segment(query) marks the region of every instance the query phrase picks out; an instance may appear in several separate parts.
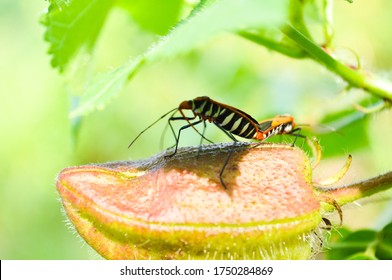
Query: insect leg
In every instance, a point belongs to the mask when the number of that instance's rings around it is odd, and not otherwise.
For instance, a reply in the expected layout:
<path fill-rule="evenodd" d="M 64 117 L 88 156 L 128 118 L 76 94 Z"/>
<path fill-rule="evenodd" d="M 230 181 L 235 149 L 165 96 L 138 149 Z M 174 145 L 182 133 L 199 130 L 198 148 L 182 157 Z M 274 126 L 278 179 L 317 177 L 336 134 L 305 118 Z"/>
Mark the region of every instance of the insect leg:
<path fill-rule="evenodd" d="M 189 120 L 193 120 L 197 117 L 195 116 L 191 118 L 188 118 L 184 116 L 185 117 L 173 117 L 173 116 L 168 119 L 168 124 L 170 128 L 175 139 L 176 144 L 170 147 L 171 148 L 175 146 L 177 151 L 177 148 L 179 140 L 179 135 L 177 136 L 171 123 L 171 121 L 180 120 L 186 120 L 191 126 L 191 122 L 190 124 Z"/>
<path fill-rule="evenodd" d="M 205 138 L 204 136 L 206 128 L 206 123 L 204 120 L 203 125 L 203 129 L 200 140 L 198 151 L 197 157 L 197 159 L 202 150 L 202 143 L 204 138 Z M 210 142 L 212 143 L 211 140 Z"/>
<path fill-rule="evenodd" d="M 203 125 L 203 130 L 201 136 L 202 136 L 200 140 L 199 146 L 201 146 L 204 138 L 206 138 L 204 136 L 206 128 L 206 122 L 204 122 Z M 209 141 L 212 143 L 211 141 L 207 139 Z"/>
<path fill-rule="evenodd" d="M 306 136 L 300 134 L 301 130 L 300 126 L 299 128 L 297 128 L 293 130 L 289 133 L 288 134 L 295 136 L 294 142 L 293 142 L 291 146 L 293 147 L 295 144 L 298 138 L 299 137 L 305 139 L 306 139 Z M 298 133 L 295 133 L 296 132 Z"/>
<path fill-rule="evenodd" d="M 201 119 L 199 120 L 184 126 L 179 129 L 178 134 L 179 135 L 176 135 L 172 126 L 169 121 L 170 126 L 171 129 L 174 135 L 176 140 L 175 149 L 173 153 L 169 155 L 166 155 L 165 158 L 174 156 L 177 152 L 179 142 L 181 131 L 188 128 L 198 124 L 204 121 L 204 120 Z M 168 120 L 170 121 L 171 120 L 173 119 Z"/>
<path fill-rule="evenodd" d="M 238 141 L 231 133 L 227 131 L 217 124 L 216 124 L 218 128 L 220 128 L 228 137 L 234 141 L 234 142 L 226 159 L 223 165 L 219 175 L 220 181 L 225 190 L 227 188 L 223 180 L 223 174 L 226 167 L 234 150 L 234 148 L 236 144 Z"/>
<path fill-rule="evenodd" d="M 188 128 L 189 127 L 192 127 L 202 138 L 203 139 L 207 140 L 208 142 L 213 143 L 213 142 L 204 136 L 204 129 L 202 134 L 194 127 L 195 123 L 191 123 L 188 121 L 193 120 L 197 117 L 195 116 L 190 118 L 186 117 L 173 117 L 169 118 L 168 122 L 175 139 L 176 139 L 176 143 L 178 141 L 177 136 L 174 130 L 174 129 L 171 124 L 171 121 L 180 120 L 186 120 L 189 124 Z M 201 122 L 197 122 L 196 124 L 200 123 Z M 205 125 L 204 126 L 205 128 Z"/>

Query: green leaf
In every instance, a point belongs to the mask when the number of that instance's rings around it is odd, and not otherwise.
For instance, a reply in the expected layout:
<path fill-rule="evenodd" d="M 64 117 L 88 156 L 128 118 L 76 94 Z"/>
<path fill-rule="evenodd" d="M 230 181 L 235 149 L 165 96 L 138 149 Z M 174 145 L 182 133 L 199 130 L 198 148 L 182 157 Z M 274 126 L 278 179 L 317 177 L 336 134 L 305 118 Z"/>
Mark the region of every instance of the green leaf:
<path fill-rule="evenodd" d="M 76 105 L 74 110 L 71 111 L 70 116 L 73 119 L 82 116 L 86 112 L 90 111 L 94 109 L 102 109 L 108 101 L 111 98 L 118 92 L 119 92 L 124 85 L 128 79 L 129 75 L 133 73 L 142 65 L 144 61 L 142 57 L 138 57 L 130 62 L 130 63 L 106 73 L 96 75 L 92 81 L 86 92 L 80 97 L 79 104 Z"/>
<path fill-rule="evenodd" d="M 326 255 L 328 259 L 343 259 L 358 260 L 365 259 L 374 260 L 372 259 L 388 260 L 392 259 L 392 222 L 384 227 L 381 231 L 377 232 L 372 230 L 362 230 L 351 232 L 344 228 L 335 233 L 329 238 L 327 247 L 331 247 L 331 250 L 327 251 Z"/>
<path fill-rule="evenodd" d="M 190 17 L 177 25 L 173 31 L 156 43 L 146 52 L 142 58 L 138 58 L 129 62 L 117 69 L 97 76 L 89 85 L 86 91 L 85 95 L 78 108 L 71 112 L 71 116 L 76 117 L 84 114 L 96 108 L 104 103 L 111 97 L 118 93 L 128 78 L 137 72 L 137 70 L 144 61 L 149 63 L 166 58 L 173 57 L 188 52 L 200 44 L 223 32 L 233 32 L 255 28 L 265 28 L 282 24 L 285 20 L 287 15 L 285 0 L 273 1 L 245 0 L 241 1 L 233 0 L 223 0 L 212 3 L 208 6 L 191 13 Z M 103 80 L 111 85 L 101 88 Z"/>
<path fill-rule="evenodd" d="M 135 21 L 144 29 L 157 34 L 162 35 L 166 34 L 170 28 L 174 26 L 178 20 L 181 6 L 183 1 L 179 0 L 151 0 L 147 1 L 143 0 L 122 0 L 117 4 L 121 7 L 127 10 Z"/>
<path fill-rule="evenodd" d="M 50 43 L 49 53 L 52 55 L 51 63 L 53 67 L 57 68 L 62 72 L 73 57 L 84 47 L 89 51 L 93 49 L 95 42 L 109 12 L 114 2 L 113 0 L 71 0 L 67 1 L 59 0 L 51 0 L 47 13 L 43 19 L 43 23 L 46 27 L 45 40 Z"/>
<path fill-rule="evenodd" d="M 331 130 L 328 134 L 318 134 L 317 137 L 325 148 L 323 151 L 323 156 L 326 157 L 341 155 L 345 151 L 352 153 L 357 150 L 368 147 L 369 143 L 368 132 L 368 122 L 363 113 L 359 112 L 346 112 L 348 113 L 339 116 L 337 115 L 333 117 L 337 117 L 334 122 L 326 122 L 326 128 L 330 127 L 333 128 L 340 128 L 335 131 Z"/>
<path fill-rule="evenodd" d="M 362 258 L 364 254 L 368 258 L 373 257 L 366 254 L 365 253 L 368 247 L 372 245 L 377 239 L 377 232 L 372 230 L 360 230 L 352 233 L 336 242 L 328 245 L 332 250 L 325 252 L 328 259 L 340 260 L 345 259 L 361 257 Z"/>
<path fill-rule="evenodd" d="M 322 152 L 324 157 L 340 155 L 344 151 L 351 153 L 356 150 L 362 149 L 368 147 L 370 142 L 368 132 L 368 121 L 367 114 L 356 109 L 352 104 L 357 104 L 365 108 L 379 107 L 381 101 L 378 98 L 365 96 L 355 99 L 348 95 L 346 99 L 342 99 L 341 106 L 325 114 L 319 123 L 322 123 L 311 132 L 317 136 L 324 147 L 329 147 Z"/>
<path fill-rule="evenodd" d="M 305 1 L 291 0 L 290 2 L 289 15 L 289 19 L 291 24 L 307 37 L 311 40 L 311 37 L 305 22 L 304 15 L 304 9 L 306 4 L 310 4 L 311 6 L 315 6 L 316 4 L 315 2 Z"/>
<path fill-rule="evenodd" d="M 189 19 L 179 24 L 174 31 L 161 41 L 157 47 L 149 55 L 150 60 L 154 60 L 181 54 L 189 51 L 201 42 L 203 42 L 222 32 L 245 30 L 251 28 L 255 28 L 270 27 L 284 22 L 287 13 L 286 10 L 285 1 L 268 1 L 246 0 L 241 1 L 231 0 L 222 0 L 204 9 L 197 13 Z"/>
<path fill-rule="evenodd" d="M 376 254 L 375 254 L 378 259 L 391 260 L 392 258 L 392 223 L 389 224 L 383 228 L 379 234 L 379 242 L 376 247 Z"/>
<path fill-rule="evenodd" d="M 356 254 L 355 254 L 349 257 L 348 260 L 376 260 L 378 259 L 372 256 L 370 256 L 364 253 L 358 253 Z"/>

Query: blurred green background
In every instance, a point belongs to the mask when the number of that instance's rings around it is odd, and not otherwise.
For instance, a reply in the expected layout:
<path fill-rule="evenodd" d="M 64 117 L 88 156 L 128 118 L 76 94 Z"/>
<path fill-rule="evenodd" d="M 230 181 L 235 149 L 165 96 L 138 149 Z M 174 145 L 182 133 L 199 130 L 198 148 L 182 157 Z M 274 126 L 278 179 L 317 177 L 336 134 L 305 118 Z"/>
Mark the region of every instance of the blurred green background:
<path fill-rule="evenodd" d="M 205 43 L 189 54 L 169 60 L 156 63 L 142 69 L 119 95 L 103 110 L 94 112 L 83 118 L 77 134 L 68 117 L 68 112 L 72 102 L 68 92 L 68 82 L 50 67 L 50 58 L 47 53 L 48 45 L 43 39 L 44 28 L 38 21 L 49 5 L 46 1 L 23 1 L 1 0 L 0 5 L 0 129 L 1 136 L 0 155 L 0 259 L 91 259 L 100 258 L 81 239 L 67 222 L 55 185 L 56 175 L 67 166 L 148 157 L 162 150 L 160 142 L 165 120 L 144 134 L 128 151 L 128 143 L 146 126 L 184 100 L 206 95 L 216 100 L 242 109 L 259 119 L 267 118 L 280 113 L 292 113 L 299 123 L 315 123 L 323 116 L 341 107 L 350 107 L 362 92 L 355 90 L 342 93 L 345 83 L 311 60 L 294 60 L 272 52 L 234 35 L 223 34 Z M 335 44 L 338 55 L 344 61 L 356 61 L 352 49 L 362 58 L 363 67 L 392 81 L 392 32 L 392 2 L 386 0 L 368 1 L 356 1 L 352 4 L 340 0 L 335 2 Z M 323 177 L 334 174 L 343 164 L 348 153 L 353 155 L 353 165 L 342 182 L 347 183 L 374 176 L 392 169 L 392 112 L 386 111 L 365 117 L 355 126 L 320 139 L 326 155 L 320 166 L 315 172 L 315 176 Z M 112 11 L 98 42 L 94 57 L 97 71 L 106 71 L 143 52 L 156 38 L 136 25 L 125 11 L 117 9 Z M 379 229 L 392 219 L 392 203 L 387 201 L 392 196 L 386 193 L 344 208 L 344 224 L 353 229 L 365 227 Z M 213 126 L 208 126 L 207 137 L 217 141 L 229 141 L 226 136 Z M 197 145 L 200 141 L 190 129 L 181 138 L 181 145 Z M 174 142 L 167 131 L 163 147 L 171 146 Z"/>

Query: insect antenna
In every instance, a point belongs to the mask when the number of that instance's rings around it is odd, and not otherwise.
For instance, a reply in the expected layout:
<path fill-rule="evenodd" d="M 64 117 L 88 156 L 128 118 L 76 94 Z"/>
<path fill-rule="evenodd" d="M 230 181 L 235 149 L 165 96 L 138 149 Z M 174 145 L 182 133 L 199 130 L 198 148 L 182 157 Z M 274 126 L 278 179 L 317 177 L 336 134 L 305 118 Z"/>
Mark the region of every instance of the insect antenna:
<path fill-rule="evenodd" d="M 306 127 L 313 128 L 313 132 L 314 131 L 319 134 L 322 134 L 330 132 L 340 134 L 338 135 L 344 136 L 344 133 L 340 132 L 339 130 L 332 126 L 323 124 L 312 125 L 308 124 L 296 124 L 296 126 L 297 128 L 293 130 L 289 133 L 287 134 L 290 135 L 295 136 L 295 139 L 292 145 L 293 145 L 293 147 L 296 142 L 298 137 L 302 138 L 306 140 L 307 140 L 308 137 L 305 135 L 301 135 L 300 132 L 302 128 L 302 127 Z M 293 132 L 298 132 L 296 133 Z"/>
<path fill-rule="evenodd" d="M 130 148 L 137 139 L 146 131 L 162 119 L 166 117 L 169 114 L 178 110 L 178 108 L 175 108 L 171 110 L 163 115 L 151 124 L 137 135 L 129 145 L 128 148 Z"/>
<path fill-rule="evenodd" d="M 297 126 L 303 127 L 307 127 L 311 128 L 318 134 L 324 134 L 329 133 L 331 132 L 336 133 L 342 136 L 345 134 L 340 131 L 339 132 L 339 128 L 336 128 L 334 123 L 331 124 L 333 125 L 323 124 L 319 123 L 319 124 L 312 125 L 308 124 L 297 124 Z"/>
<path fill-rule="evenodd" d="M 318 133 L 323 134 L 331 132 L 339 134 L 340 136 L 344 136 L 344 133 L 340 131 L 338 129 L 331 125 L 323 124 L 319 124 L 315 126 L 318 128 L 317 134 Z"/>

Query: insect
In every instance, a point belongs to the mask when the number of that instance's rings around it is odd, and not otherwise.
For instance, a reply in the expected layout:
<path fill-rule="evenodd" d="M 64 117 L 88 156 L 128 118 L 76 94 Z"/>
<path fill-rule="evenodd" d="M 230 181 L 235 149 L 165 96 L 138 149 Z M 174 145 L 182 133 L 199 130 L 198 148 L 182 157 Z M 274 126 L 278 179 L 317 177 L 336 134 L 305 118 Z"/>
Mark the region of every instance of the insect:
<path fill-rule="evenodd" d="M 200 133 L 194 126 L 203 122 L 205 127 L 207 121 L 214 124 L 226 134 L 231 139 L 235 142 L 239 142 L 233 135 L 239 136 L 243 138 L 263 141 L 270 137 L 280 134 L 291 134 L 298 131 L 297 136 L 303 136 L 299 134 L 300 128 L 295 128 L 296 125 L 292 116 L 286 115 L 279 115 L 271 119 L 264 120 L 259 123 L 251 116 L 243 111 L 233 107 L 213 100 L 206 96 L 198 97 L 196 99 L 181 102 L 179 107 L 171 110 L 162 116 L 137 135 L 127 148 L 129 148 L 143 133 L 160 120 L 171 113 L 168 123 L 176 141 L 174 150 L 172 154 L 165 156 L 168 157 L 174 156 L 177 152 L 180 137 L 182 130 L 192 127 L 202 138 L 212 142 L 204 137 L 204 132 Z M 220 181 L 223 187 L 227 189 L 222 177 L 226 166 L 234 150 L 234 144 L 224 163 L 219 175 Z M 189 123 L 181 127 L 176 135 L 171 121 L 184 120 Z M 187 109 L 193 112 L 193 116 L 189 117 L 184 114 Z M 174 116 L 178 111 L 182 115 L 178 117 Z"/>
<path fill-rule="evenodd" d="M 273 136 L 278 135 L 287 134 L 291 135 L 295 135 L 296 138 L 292 144 L 293 147 L 298 137 L 304 138 L 306 137 L 300 134 L 301 128 L 296 126 L 298 125 L 294 122 L 294 118 L 291 116 L 286 114 L 284 115 L 278 115 L 273 118 L 260 121 L 258 125 L 259 131 L 260 136 L 256 140 L 262 141 Z"/>

